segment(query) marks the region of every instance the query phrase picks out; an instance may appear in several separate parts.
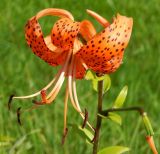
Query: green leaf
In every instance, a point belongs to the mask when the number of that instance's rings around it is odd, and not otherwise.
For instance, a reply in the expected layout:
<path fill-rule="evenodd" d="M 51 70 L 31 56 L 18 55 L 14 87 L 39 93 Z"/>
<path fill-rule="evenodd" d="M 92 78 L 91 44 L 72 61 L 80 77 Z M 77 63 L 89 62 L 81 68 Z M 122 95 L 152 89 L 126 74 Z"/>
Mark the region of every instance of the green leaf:
<path fill-rule="evenodd" d="M 86 128 L 82 128 L 82 127 L 75 124 L 69 124 L 69 126 L 71 126 L 73 130 L 74 131 L 84 139 L 86 139 L 84 140 L 88 143 L 91 143 L 92 138 L 93 140 L 94 135 Z"/>
<path fill-rule="evenodd" d="M 111 112 L 108 113 L 108 118 L 116 123 L 120 125 L 122 124 L 122 120 L 121 116 L 115 113 Z"/>
<path fill-rule="evenodd" d="M 97 115 L 100 116 L 100 117 L 105 119 L 108 118 L 114 122 L 120 125 L 122 124 L 122 120 L 121 116 L 115 113 L 111 112 L 109 112 L 107 116 L 106 116 L 99 114 Z"/>
<path fill-rule="evenodd" d="M 93 80 L 95 77 L 95 75 L 91 70 L 87 70 L 85 77 L 86 80 Z"/>
<path fill-rule="evenodd" d="M 103 79 L 103 93 L 107 92 L 110 88 L 111 86 L 111 80 L 109 76 L 110 75 L 103 75 L 105 76 L 97 77 L 96 75 L 96 78 L 92 80 L 93 89 L 96 91 L 98 91 L 98 81 L 102 81 Z"/>
<path fill-rule="evenodd" d="M 110 75 L 105 75 L 105 77 L 103 81 L 103 93 L 107 92 L 110 88 L 111 86 L 111 80 L 109 76 Z"/>
<path fill-rule="evenodd" d="M 120 92 L 114 103 L 113 108 L 121 108 L 123 105 L 127 95 L 128 90 L 128 86 L 127 86 L 123 87 L 123 88 Z"/>
<path fill-rule="evenodd" d="M 128 147 L 118 146 L 112 146 L 105 148 L 99 151 L 98 154 L 121 154 L 130 150 Z"/>

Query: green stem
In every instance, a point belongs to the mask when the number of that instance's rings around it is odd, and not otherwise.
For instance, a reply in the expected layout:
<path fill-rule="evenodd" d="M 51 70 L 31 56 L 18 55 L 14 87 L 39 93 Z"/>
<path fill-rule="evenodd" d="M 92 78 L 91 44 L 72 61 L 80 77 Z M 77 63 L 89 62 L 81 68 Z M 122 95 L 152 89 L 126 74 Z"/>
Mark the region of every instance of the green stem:
<path fill-rule="evenodd" d="M 131 111 L 136 111 L 140 113 L 141 116 L 142 114 L 143 116 L 144 112 L 143 108 L 139 107 L 138 107 L 134 106 L 136 107 L 132 107 L 120 108 L 113 108 L 109 109 L 99 112 L 100 114 L 104 116 L 108 116 L 108 113 L 111 112 L 118 112 Z"/>
<path fill-rule="evenodd" d="M 99 141 L 100 131 L 102 119 L 100 116 L 99 117 L 97 113 L 97 118 L 95 132 L 94 140 L 93 147 L 93 154 L 97 154 Z M 103 81 L 104 80 L 98 82 L 98 101 L 97 112 L 100 113 L 102 112 L 102 106 L 103 92 Z"/>

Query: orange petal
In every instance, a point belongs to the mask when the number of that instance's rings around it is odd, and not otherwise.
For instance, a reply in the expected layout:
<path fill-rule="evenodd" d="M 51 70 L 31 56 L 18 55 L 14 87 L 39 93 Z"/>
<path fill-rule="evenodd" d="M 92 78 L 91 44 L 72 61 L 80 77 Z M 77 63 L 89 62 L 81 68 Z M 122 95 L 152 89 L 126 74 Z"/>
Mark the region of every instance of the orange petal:
<path fill-rule="evenodd" d="M 96 19 L 102 26 L 106 27 L 110 25 L 110 23 L 104 18 L 95 12 L 90 10 L 87 10 L 87 13 Z"/>
<path fill-rule="evenodd" d="M 39 12 L 38 12 L 36 16 L 37 20 L 42 17 L 45 16 L 51 15 L 54 16 L 58 16 L 64 18 L 64 17 L 69 18 L 72 20 L 74 20 L 74 19 L 71 13 L 63 9 L 52 8 L 48 8 L 43 10 Z"/>
<path fill-rule="evenodd" d="M 76 62 L 76 74 L 75 75 L 76 79 L 82 79 L 84 76 L 86 71 L 80 60 L 77 59 Z"/>
<path fill-rule="evenodd" d="M 53 44 L 50 48 L 46 45 L 50 43 L 50 38 L 49 36 L 44 40 L 43 34 L 41 29 L 40 25 L 37 20 L 36 17 L 32 17 L 28 22 L 25 27 L 25 35 L 27 42 L 27 43 L 30 47 L 34 53 L 35 54 L 42 59 L 51 65 L 55 66 L 61 64 L 63 62 L 65 55 L 64 53 L 62 57 L 61 55 L 62 51 L 61 49 L 57 49 Z"/>
<path fill-rule="evenodd" d="M 87 41 L 93 38 L 93 36 L 97 35 L 96 34 L 96 31 L 94 27 L 90 21 L 86 20 L 85 20 L 81 22 L 80 27 L 80 33 L 85 40 Z"/>
<path fill-rule="evenodd" d="M 54 24 L 52 31 L 51 40 L 52 38 L 52 43 L 54 44 L 58 47 L 63 48 L 63 50 L 68 50 L 73 47 L 74 41 L 77 36 L 79 32 L 80 27 L 80 23 L 79 22 L 75 22 L 67 18 L 63 18 L 59 20 Z"/>
<path fill-rule="evenodd" d="M 89 68 L 96 72 L 103 73 L 110 73 L 116 71 L 122 62 L 122 60 L 125 47 L 126 48 L 130 38 L 132 29 L 133 22 L 132 18 L 128 18 L 124 16 L 122 16 L 118 14 L 113 23 L 109 26 L 105 28 L 102 32 L 97 35 L 92 39 L 77 52 L 77 56 L 82 59 Z"/>
<path fill-rule="evenodd" d="M 49 36 L 44 39 L 42 31 L 39 22 L 38 24 L 38 19 L 44 16 L 50 15 L 54 16 L 58 16 L 64 18 L 69 18 L 70 20 L 74 20 L 74 19 L 71 13 L 65 10 L 61 9 L 51 8 L 47 8 L 49 9 L 45 9 L 37 13 L 37 15 L 31 18 L 26 25 L 25 30 L 25 38 L 26 36 L 27 43 L 32 49 L 35 54 L 45 61 L 51 65 L 55 66 L 60 64 L 63 62 L 66 55 L 64 52 L 61 56 L 62 51 L 63 50 L 59 49 L 52 44 L 51 40 L 51 36 Z"/>

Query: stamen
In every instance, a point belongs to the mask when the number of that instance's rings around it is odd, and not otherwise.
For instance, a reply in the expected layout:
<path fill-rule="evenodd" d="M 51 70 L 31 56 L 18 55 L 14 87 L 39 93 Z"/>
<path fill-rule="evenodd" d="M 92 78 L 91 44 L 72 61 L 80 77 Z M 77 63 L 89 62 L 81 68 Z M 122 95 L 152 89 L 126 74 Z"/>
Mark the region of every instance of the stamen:
<path fill-rule="evenodd" d="M 42 101 L 45 102 L 46 102 L 46 92 L 47 91 L 43 90 L 41 92 Z"/>
<path fill-rule="evenodd" d="M 38 105 L 42 105 L 51 103 L 55 98 L 59 92 L 60 91 L 60 87 L 61 88 L 65 78 L 64 76 L 64 72 L 62 72 L 56 84 L 52 90 L 47 97 L 45 92 L 44 94 L 44 91 L 41 92 L 42 101 L 39 102 L 35 100 L 33 100 L 33 103 Z"/>
<path fill-rule="evenodd" d="M 96 135 L 97 131 L 96 128 L 93 127 L 94 132 L 94 136 L 92 140 L 91 139 L 91 143 L 94 143 L 96 140 L 97 133 Z"/>
<path fill-rule="evenodd" d="M 37 100 L 33 100 L 32 102 L 37 105 L 41 105 L 45 103 L 47 101 L 46 96 L 46 92 L 47 91 L 43 90 L 41 92 L 41 97 L 42 101 L 40 102 L 35 101 Z"/>
<path fill-rule="evenodd" d="M 81 62 L 83 66 L 86 70 L 88 70 L 88 66 L 86 65 L 82 59 L 81 58 Z"/>
<path fill-rule="evenodd" d="M 77 107 L 81 112 L 80 114 L 84 121 L 85 121 L 85 117 L 84 114 L 83 114 L 78 100 L 76 88 L 75 76 L 76 72 L 76 66 L 74 66 L 73 71 L 73 82 L 72 80 L 73 84 L 73 91 L 75 103 Z M 86 122 L 89 127 L 94 131 L 93 127 L 92 126 L 88 121 L 88 119 Z M 76 60 L 75 59 L 75 61 L 76 61 Z"/>
<path fill-rule="evenodd" d="M 20 113 L 21 108 L 20 106 L 17 110 L 17 120 L 20 126 L 21 125 L 22 125 L 20 118 L 21 112 Z"/>
<path fill-rule="evenodd" d="M 17 110 L 17 120 L 20 126 L 21 125 L 22 125 L 21 121 L 21 117 L 22 111 L 21 113 L 21 108 L 20 106 Z M 29 112 L 33 110 L 34 109 L 38 108 L 39 106 L 40 105 L 35 105 L 27 109 L 23 110 L 23 114 L 25 112 Z"/>
<path fill-rule="evenodd" d="M 73 65 L 73 61 L 74 55 L 71 60 L 71 63 L 69 68 L 69 72 L 68 75 L 69 73 L 68 78 L 68 86 L 70 98 L 72 105 L 75 109 L 77 112 L 82 113 L 81 111 L 76 104 L 76 103 L 73 98 L 72 85 L 73 81 L 72 80 L 72 75 Z"/>
<path fill-rule="evenodd" d="M 52 95 L 55 91 L 63 79 L 64 77 L 65 71 L 64 73 L 65 70 L 64 68 L 63 73 L 62 71 L 57 82 L 56 83 L 56 84 L 50 93 L 48 94 L 47 99 L 52 96 Z"/>
<path fill-rule="evenodd" d="M 59 72 L 54 79 L 45 87 L 41 90 L 33 94 L 24 96 L 14 96 L 13 99 L 26 99 L 35 97 L 39 95 L 40 95 L 42 90 L 46 90 L 53 84 L 55 80 L 58 76 Z"/>
<path fill-rule="evenodd" d="M 96 141 L 97 131 L 98 130 L 94 129 L 95 133 L 93 139 L 92 138 L 91 143 L 94 143 Z"/>
<path fill-rule="evenodd" d="M 12 101 L 14 96 L 14 94 L 13 94 L 9 97 L 8 104 L 8 108 L 10 111 Z"/>
<path fill-rule="evenodd" d="M 50 103 L 55 99 L 59 92 L 61 88 L 65 78 L 64 76 L 60 81 L 60 83 L 56 86 L 58 86 L 56 90 L 54 91 L 53 92 L 53 93 L 50 98 L 46 101 L 46 104 L 49 104 Z"/>
<path fill-rule="evenodd" d="M 82 126 L 83 129 L 85 127 L 88 120 L 88 112 L 85 108 L 85 115 L 84 120 Z"/>
<path fill-rule="evenodd" d="M 66 60 L 63 65 L 61 70 L 60 73 L 59 71 L 60 75 L 59 74 L 57 79 L 56 77 L 55 83 L 56 83 L 52 90 L 48 95 L 47 97 L 41 96 L 43 97 L 41 102 L 33 101 L 33 103 L 39 105 L 48 104 L 52 102 L 58 94 L 61 88 L 65 78 L 65 74 L 67 69 L 68 63 L 71 55 L 71 51 L 70 51 L 67 56 Z"/>
<path fill-rule="evenodd" d="M 32 103 L 36 105 L 44 105 L 45 103 L 40 101 L 32 100 Z"/>
<path fill-rule="evenodd" d="M 51 86 L 57 82 L 58 82 L 59 79 L 62 74 L 63 71 L 64 73 L 67 63 L 68 63 L 67 59 L 62 66 L 62 67 L 58 72 L 51 82 L 45 87 L 41 90 L 33 94 L 25 96 L 14 96 L 13 99 L 26 99 L 35 97 L 41 94 L 41 91 L 46 90 L 51 87 Z M 71 56 L 70 55 L 69 53 L 67 58 Z M 49 97 L 51 95 L 50 93 Z"/>
<path fill-rule="evenodd" d="M 64 144 L 65 140 L 66 137 L 68 132 L 68 128 L 66 128 L 64 133 L 62 137 L 62 146 Z"/>
<path fill-rule="evenodd" d="M 65 94 L 64 105 L 64 133 L 63 131 L 64 135 L 67 127 L 67 115 L 68 101 L 68 95 L 69 97 L 68 88 L 68 84 L 67 82 Z"/>
<path fill-rule="evenodd" d="M 61 71 L 60 74 L 60 75 L 57 82 L 56 83 L 56 84 L 50 93 L 48 94 L 47 99 L 52 96 L 52 95 L 59 85 L 59 83 L 60 85 L 62 81 L 66 72 L 68 64 L 70 59 L 71 53 L 71 51 L 70 51 L 67 56 L 66 61 L 65 61 Z"/>

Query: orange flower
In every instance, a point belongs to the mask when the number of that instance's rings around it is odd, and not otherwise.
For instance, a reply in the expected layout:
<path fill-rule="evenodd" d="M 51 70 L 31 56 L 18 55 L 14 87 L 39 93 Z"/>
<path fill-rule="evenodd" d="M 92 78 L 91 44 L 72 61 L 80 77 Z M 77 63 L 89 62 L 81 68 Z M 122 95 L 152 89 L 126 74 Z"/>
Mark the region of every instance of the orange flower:
<path fill-rule="evenodd" d="M 118 15 L 113 19 L 113 23 L 111 24 L 105 19 L 94 12 L 89 10 L 86 11 L 96 19 L 99 23 L 103 25 L 105 29 L 101 32 L 97 34 L 95 29 L 91 22 L 87 20 L 80 22 L 75 22 L 73 16 L 68 11 L 60 9 L 49 8 L 41 11 L 29 20 L 25 27 L 25 35 L 27 43 L 35 54 L 49 64 L 53 66 L 61 65 L 61 68 L 57 74 L 54 78 L 48 85 L 38 92 L 34 94 L 26 96 L 19 96 L 21 97 L 14 96 L 11 98 L 16 99 L 24 99 L 31 98 L 36 96 L 41 95 L 42 100 L 39 102 L 36 101 L 34 102 L 36 106 L 40 104 L 49 104 L 54 101 L 61 88 L 66 76 L 68 80 L 66 88 L 66 92 L 64 104 L 64 134 L 66 134 L 67 127 L 66 124 L 68 96 L 69 97 L 74 108 L 79 112 L 83 119 L 85 119 L 85 115 L 82 111 L 80 107 L 76 91 L 76 86 L 75 79 L 82 79 L 84 76 L 87 69 L 90 69 L 98 73 L 110 73 L 115 71 L 120 65 L 122 61 L 124 51 L 129 41 L 132 29 L 132 18 L 128 18 L 124 16 Z M 38 19 L 48 15 L 60 16 L 60 18 L 54 25 L 51 32 L 48 36 L 44 37 L 39 22 L 38 24 Z M 52 90 L 47 94 L 47 90 L 52 86 L 53 86 Z M 93 129 L 91 125 L 87 122 L 88 125 Z M 82 42 L 82 37 L 85 43 Z"/>

